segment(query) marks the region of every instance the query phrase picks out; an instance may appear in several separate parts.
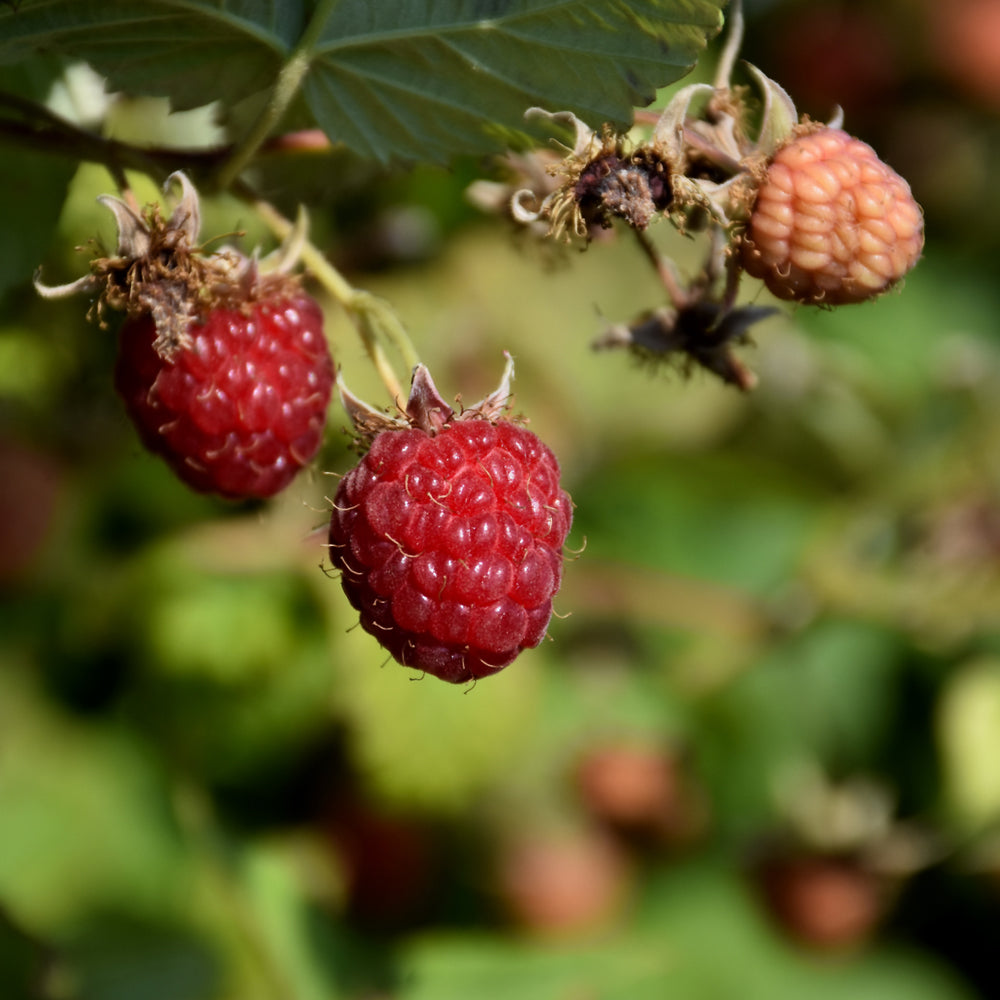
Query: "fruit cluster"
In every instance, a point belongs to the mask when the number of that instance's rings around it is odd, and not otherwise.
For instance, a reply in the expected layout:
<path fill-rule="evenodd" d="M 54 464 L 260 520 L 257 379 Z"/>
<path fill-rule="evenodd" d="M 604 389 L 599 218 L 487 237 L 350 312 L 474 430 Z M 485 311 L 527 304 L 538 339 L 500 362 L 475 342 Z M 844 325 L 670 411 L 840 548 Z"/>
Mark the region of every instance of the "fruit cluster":
<path fill-rule="evenodd" d="M 622 219 L 638 236 L 664 285 L 671 303 L 606 333 L 596 346 L 624 346 L 646 357 L 684 359 L 745 390 L 755 379 L 730 351 L 772 307 L 735 304 L 741 273 L 759 278 L 778 299 L 829 306 L 868 301 L 896 285 L 921 257 L 923 216 L 904 180 L 836 122 L 823 126 L 801 120 L 782 88 L 750 67 L 763 96 L 763 113 L 751 139 L 745 91 L 728 85 L 742 23 L 735 5 L 732 35 L 715 85 L 696 84 L 680 90 L 641 142 L 605 127 L 596 133 L 568 111 L 550 115 L 575 129 L 575 145 L 567 156 L 527 171 L 541 189 L 518 189 L 507 202 L 513 218 L 566 240 L 586 238 Z M 457 413 L 442 399 L 425 367 L 417 365 L 405 414 L 391 418 L 340 389 L 364 455 L 341 482 L 331 506 L 328 555 L 362 624 L 398 662 L 459 684 L 495 673 L 545 636 L 562 573 L 563 547 L 573 518 L 553 452 L 509 415 L 511 362 L 498 389 L 479 404 Z M 96 297 L 95 313 L 124 312 L 114 382 L 143 443 L 192 488 L 231 499 L 272 497 L 313 461 L 321 447 L 335 375 L 320 307 L 291 272 L 297 257 L 286 247 L 274 267 L 227 247 L 206 254 L 199 245 L 200 209 L 197 192 L 184 174 L 172 174 L 181 196 L 168 219 L 154 205 L 142 212 L 115 196 L 100 198 L 119 224 L 117 252 L 93 261 L 89 275 L 61 288 L 36 287 L 49 297 L 85 292 Z M 661 215 L 684 231 L 709 230 L 711 247 L 702 272 L 685 284 L 642 234 Z"/>
<path fill-rule="evenodd" d="M 340 389 L 366 452 L 357 467 L 345 476 L 333 502 L 329 533 L 329 555 L 362 624 L 401 663 L 457 684 L 497 672 L 545 636 L 562 573 L 562 548 L 572 520 L 571 500 L 559 484 L 559 467 L 551 451 L 533 434 L 507 417 L 513 366 L 509 360 L 500 388 L 480 404 L 456 414 L 438 393 L 425 367 L 417 367 L 405 419 L 393 420 Z M 140 214 L 120 199 L 105 195 L 100 201 L 114 213 L 119 227 L 117 254 L 96 259 L 86 277 L 54 289 L 35 282 L 43 296 L 94 293 L 98 317 L 113 309 L 124 312 L 113 381 L 142 442 L 193 489 L 236 500 L 274 496 L 314 459 L 322 442 L 334 374 L 320 306 L 284 268 L 265 271 L 256 259 L 226 248 L 205 256 L 196 247 L 201 212 L 196 190 L 182 173 L 174 176 L 182 196 L 166 221 L 155 205 Z"/>
<path fill-rule="evenodd" d="M 617 135 L 607 127 L 596 133 L 570 112 L 549 113 L 537 108 L 528 113 L 569 125 L 575 132 L 575 145 L 563 159 L 544 166 L 550 183 L 538 184 L 539 171 L 517 170 L 533 185 L 511 191 L 508 204 L 512 219 L 558 240 L 585 239 L 621 220 L 633 230 L 665 286 L 670 304 L 644 314 L 632 324 L 615 326 L 596 341 L 596 347 L 624 346 L 643 358 L 699 365 L 739 388 L 750 389 L 756 380 L 731 353 L 731 344 L 746 341 L 749 327 L 773 309 L 735 305 L 742 273 L 760 279 L 777 299 L 829 307 L 872 300 L 898 284 L 919 260 L 923 247 L 923 215 L 906 181 L 879 159 L 871 147 L 843 131 L 838 120 L 824 126 L 799 117 L 792 100 L 779 85 L 751 66 L 750 71 L 762 95 L 762 113 L 751 138 L 749 127 L 756 115 L 745 88 L 733 88 L 728 81 L 742 29 L 737 9 L 733 29 L 715 84 L 695 84 L 681 89 L 655 121 L 649 136 Z M 665 216 L 682 232 L 709 231 L 709 252 L 702 271 L 683 283 L 670 259 L 662 258 L 645 235 L 648 225 Z M 471 193 L 485 207 L 496 204 L 495 190 L 480 187 Z"/>

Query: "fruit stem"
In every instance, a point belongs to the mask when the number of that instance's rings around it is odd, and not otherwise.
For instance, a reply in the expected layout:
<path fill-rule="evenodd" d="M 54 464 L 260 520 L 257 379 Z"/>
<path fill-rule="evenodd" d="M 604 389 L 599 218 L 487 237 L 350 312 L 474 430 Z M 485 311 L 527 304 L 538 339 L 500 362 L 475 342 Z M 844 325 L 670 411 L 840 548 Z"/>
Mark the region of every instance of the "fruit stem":
<path fill-rule="evenodd" d="M 301 244 L 300 259 L 317 281 L 348 314 L 360 338 L 366 352 L 393 401 L 401 407 L 405 402 L 406 394 L 379 341 L 378 334 L 382 334 L 395 345 L 410 370 L 419 363 L 417 353 L 400 320 L 390 305 L 370 293 L 354 288 L 313 243 L 307 239 Z M 286 239 L 293 232 L 294 224 L 268 202 L 260 198 L 246 184 L 238 183 L 235 187 L 235 192 L 249 202 L 259 216 L 280 240 Z"/>
<path fill-rule="evenodd" d="M 288 60 L 281 68 L 265 107 L 253 125 L 220 168 L 215 179 L 220 189 L 227 189 L 232 185 L 268 138 L 273 129 L 284 116 L 299 90 L 311 65 L 313 49 L 325 24 L 336 5 L 337 0 L 320 0 Z"/>
<path fill-rule="evenodd" d="M 735 256 L 728 256 L 724 258 L 725 282 L 723 294 L 720 302 L 724 314 L 728 312 L 735 307 L 742 273 L 738 260 Z"/>
<path fill-rule="evenodd" d="M 689 302 L 689 296 L 678 277 L 673 261 L 658 251 L 646 232 L 634 228 L 633 232 L 642 250 L 655 269 L 673 305 L 678 308 L 684 308 Z"/>
<path fill-rule="evenodd" d="M 374 331 L 383 335 L 398 351 L 407 369 L 412 372 L 421 362 L 418 354 L 400 318 L 390 304 L 383 299 L 365 292 L 357 292 L 355 310 L 366 316 L 371 323 Z"/>

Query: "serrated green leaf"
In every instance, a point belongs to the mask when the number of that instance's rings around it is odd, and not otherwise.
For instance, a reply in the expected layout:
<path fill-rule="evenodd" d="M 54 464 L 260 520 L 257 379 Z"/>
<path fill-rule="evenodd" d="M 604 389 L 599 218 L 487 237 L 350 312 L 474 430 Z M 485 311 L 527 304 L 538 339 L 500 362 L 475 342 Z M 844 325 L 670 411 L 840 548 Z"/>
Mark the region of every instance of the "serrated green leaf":
<path fill-rule="evenodd" d="M 499 130 L 523 128 L 523 112 L 532 105 L 572 111 L 589 122 L 628 124 L 633 107 L 651 102 L 657 89 L 681 77 L 721 22 L 722 0 L 445 0 L 433 4 L 412 0 L 378 4 L 357 0 L 330 4 L 327 22 L 310 24 L 311 4 L 296 2 L 274 4 L 245 0 L 154 0 L 142 5 L 116 0 L 27 0 L 15 11 L 0 8 L 0 63 L 18 60 L 41 48 L 90 63 L 107 76 L 111 87 L 135 94 L 169 96 L 178 109 L 220 100 L 226 105 L 272 86 L 305 33 L 316 43 L 303 49 L 309 64 L 303 92 L 312 114 L 331 139 L 368 158 L 442 160 L 459 153 L 482 153 L 500 148 Z"/>
<path fill-rule="evenodd" d="M 438 160 L 454 153 L 480 153 L 498 145 L 491 131 L 497 126 L 523 128 L 523 112 L 537 103 L 553 110 L 570 110 L 591 123 L 628 123 L 634 106 L 650 103 L 657 88 L 679 79 L 720 23 L 720 4 L 714 0 L 650 0 L 630 4 L 615 0 L 548 0 L 452 0 L 431 5 L 413 2 L 388 6 L 354 0 L 338 4 L 318 46 L 304 90 L 314 114 L 328 135 L 362 154 L 386 160 L 396 156 Z"/>

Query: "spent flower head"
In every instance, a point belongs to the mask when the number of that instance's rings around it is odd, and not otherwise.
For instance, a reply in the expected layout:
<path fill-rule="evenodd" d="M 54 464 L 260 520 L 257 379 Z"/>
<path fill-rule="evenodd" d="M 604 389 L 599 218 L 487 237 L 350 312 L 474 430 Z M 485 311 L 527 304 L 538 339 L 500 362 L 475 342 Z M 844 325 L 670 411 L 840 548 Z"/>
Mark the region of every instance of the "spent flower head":
<path fill-rule="evenodd" d="M 166 179 L 165 192 L 176 186 L 180 192 L 172 212 L 165 218 L 158 202 L 139 210 L 114 195 L 101 195 L 97 201 L 113 213 L 118 229 L 115 253 L 96 257 L 90 262 L 90 273 L 62 286 L 46 286 L 36 273 L 35 288 L 45 298 L 60 298 L 78 294 L 96 295 L 91 315 L 103 323 L 107 309 L 125 313 L 130 318 L 151 315 L 156 331 L 155 350 L 166 358 L 190 343 L 189 325 L 217 308 L 248 309 L 257 301 L 297 290 L 299 280 L 290 273 L 305 235 L 306 220 L 303 214 L 284 246 L 262 261 L 255 251 L 250 257 L 231 246 L 223 246 L 208 254 L 198 242 L 201 225 L 200 199 L 197 190 L 185 174 L 177 170 Z"/>
<path fill-rule="evenodd" d="M 575 145 L 562 159 L 548 165 L 546 172 L 559 183 L 540 196 L 537 190 L 526 188 L 516 191 L 511 200 L 511 215 L 519 222 L 532 225 L 542 219 L 548 223 L 547 235 L 563 240 L 588 239 L 593 228 L 610 228 L 614 218 L 622 218 L 636 230 L 644 230 L 655 215 L 667 209 L 672 201 L 671 176 L 674 168 L 669 159 L 652 147 L 636 144 L 607 125 L 597 133 L 571 112 L 549 112 L 533 107 L 525 115 L 569 124 L 575 131 Z"/>

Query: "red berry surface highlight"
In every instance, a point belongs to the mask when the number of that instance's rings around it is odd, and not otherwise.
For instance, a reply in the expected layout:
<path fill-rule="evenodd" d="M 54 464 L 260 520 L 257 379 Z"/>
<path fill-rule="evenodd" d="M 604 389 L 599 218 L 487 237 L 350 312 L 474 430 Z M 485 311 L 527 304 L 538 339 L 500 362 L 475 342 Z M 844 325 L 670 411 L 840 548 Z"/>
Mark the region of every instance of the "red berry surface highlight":
<path fill-rule="evenodd" d="M 837 128 L 824 128 L 798 136 L 776 152 L 759 189 L 741 249 L 743 267 L 749 274 L 762 280 L 777 298 L 807 303 L 835 305 L 862 302 L 881 294 L 906 274 L 919 259 L 923 245 L 923 217 L 906 181 L 880 160 L 871 147 Z"/>
<path fill-rule="evenodd" d="M 269 497 L 282 490 L 315 455 L 320 445 L 334 378 L 333 365 L 322 327 L 321 308 L 305 293 L 297 292 L 275 299 L 263 298 L 242 309 L 216 308 L 188 327 L 189 343 L 180 347 L 167 359 L 154 348 L 157 331 L 149 313 L 127 320 L 122 327 L 114 383 L 146 448 L 163 457 L 179 477 L 196 490 L 235 499 Z"/>
<path fill-rule="evenodd" d="M 454 420 L 434 435 L 415 427 L 379 432 L 362 461 L 342 479 L 334 501 L 329 538 L 331 558 L 350 602 L 360 613 L 362 625 L 399 662 L 456 684 L 487 676 L 510 664 L 523 649 L 536 646 L 544 636 L 552 613 L 552 599 L 561 582 L 562 548 L 572 520 L 572 503 L 559 483 L 559 467 L 553 454 L 533 433 L 509 421 L 469 417 Z"/>

